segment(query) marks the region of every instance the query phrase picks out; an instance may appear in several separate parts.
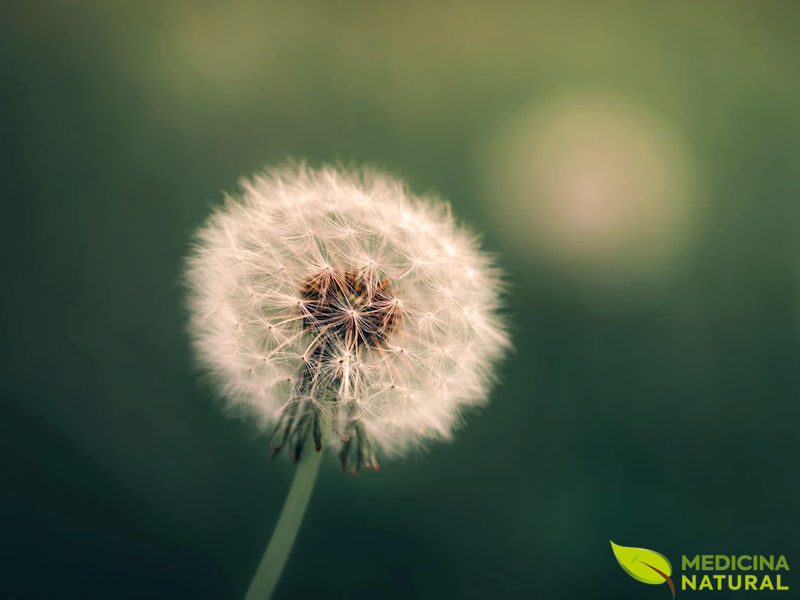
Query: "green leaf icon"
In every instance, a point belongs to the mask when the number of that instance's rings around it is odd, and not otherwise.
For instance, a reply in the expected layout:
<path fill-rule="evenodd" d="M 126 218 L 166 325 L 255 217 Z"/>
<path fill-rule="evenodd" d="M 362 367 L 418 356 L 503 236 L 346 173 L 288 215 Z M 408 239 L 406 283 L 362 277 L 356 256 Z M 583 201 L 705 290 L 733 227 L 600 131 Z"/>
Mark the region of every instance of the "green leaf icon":
<path fill-rule="evenodd" d="M 650 584 L 660 584 L 666 581 L 671 583 L 670 577 L 672 573 L 672 568 L 668 559 L 659 553 L 648 549 L 622 546 L 610 541 L 615 557 L 625 572 L 638 581 Z"/>

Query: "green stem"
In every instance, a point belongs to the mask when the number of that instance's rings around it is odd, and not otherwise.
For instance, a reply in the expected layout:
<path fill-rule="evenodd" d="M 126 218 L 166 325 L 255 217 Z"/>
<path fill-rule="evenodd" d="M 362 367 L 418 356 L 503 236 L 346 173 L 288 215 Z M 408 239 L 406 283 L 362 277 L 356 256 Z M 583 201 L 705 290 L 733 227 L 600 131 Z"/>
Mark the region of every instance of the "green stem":
<path fill-rule="evenodd" d="M 265 600 L 271 597 L 279 580 L 281 573 L 290 553 L 302 521 L 313 488 L 321 458 L 322 452 L 314 452 L 309 449 L 299 457 L 295 475 L 271 539 L 253 577 L 244 600 Z"/>

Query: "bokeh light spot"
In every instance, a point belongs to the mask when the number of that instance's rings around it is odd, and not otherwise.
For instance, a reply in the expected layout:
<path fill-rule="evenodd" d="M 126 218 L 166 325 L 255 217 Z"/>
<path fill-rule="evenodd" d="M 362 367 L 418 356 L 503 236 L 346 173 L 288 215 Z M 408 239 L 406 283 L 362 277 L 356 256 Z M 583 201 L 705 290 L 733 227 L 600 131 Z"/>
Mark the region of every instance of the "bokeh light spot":
<path fill-rule="evenodd" d="M 527 256 L 553 261 L 578 274 L 604 277 L 613 272 L 627 276 L 662 270 L 675 262 L 685 244 L 694 212 L 690 162 L 672 127 L 642 107 L 613 96 L 565 95 L 511 120 L 491 141 L 485 165 L 492 213 L 513 245 Z"/>

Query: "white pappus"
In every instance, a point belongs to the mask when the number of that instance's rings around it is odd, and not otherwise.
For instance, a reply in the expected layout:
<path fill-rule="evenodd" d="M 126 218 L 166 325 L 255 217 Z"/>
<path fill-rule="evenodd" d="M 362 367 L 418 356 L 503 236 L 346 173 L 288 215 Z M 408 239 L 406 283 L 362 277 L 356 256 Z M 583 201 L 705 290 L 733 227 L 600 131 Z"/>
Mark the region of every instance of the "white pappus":
<path fill-rule="evenodd" d="M 241 192 L 215 211 L 197 233 L 187 264 L 191 337 L 200 363 L 211 372 L 231 406 L 246 410 L 272 431 L 271 445 L 276 452 L 285 447 L 295 461 L 306 444 L 333 446 L 346 470 L 377 467 L 376 453 L 399 454 L 432 438 L 448 438 L 465 409 L 486 402 L 496 362 L 510 343 L 499 312 L 502 281 L 490 258 L 480 251 L 476 239 L 455 224 L 447 204 L 435 199 L 412 196 L 401 181 L 381 173 L 324 167 L 316 171 L 301 164 L 278 167 L 241 183 Z"/>

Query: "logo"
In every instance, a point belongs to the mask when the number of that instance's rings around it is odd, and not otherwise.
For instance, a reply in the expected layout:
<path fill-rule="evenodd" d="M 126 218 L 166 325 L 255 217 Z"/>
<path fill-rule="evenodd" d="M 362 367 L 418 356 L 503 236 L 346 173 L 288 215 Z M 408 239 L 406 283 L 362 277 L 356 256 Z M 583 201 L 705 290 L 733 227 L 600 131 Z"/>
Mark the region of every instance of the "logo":
<path fill-rule="evenodd" d="M 675 597 L 675 587 L 671 578 L 672 572 L 672 566 L 668 559 L 660 553 L 645 548 L 629 547 L 618 545 L 610 541 L 612 549 L 617 560 L 624 571 L 633 578 L 647 584 L 656 585 L 667 583 L 672 593 L 673 600 Z"/>
<path fill-rule="evenodd" d="M 785 578 L 789 570 L 788 562 L 784 555 L 697 555 L 691 556 L 682 555 L 680 585 L 682 591 L 762 591 L 766 590 L 785 591 L 790 590 Z M 655 585 L 667 583 L 675 600 L 675 585 L 671 578 L 673 573 L 670 561 L 660 553 L 645 548 L 621 546 L 611 541 L 611 547 L 616 558 L 623 570 L 634 579 L 647 584 Z"/>

